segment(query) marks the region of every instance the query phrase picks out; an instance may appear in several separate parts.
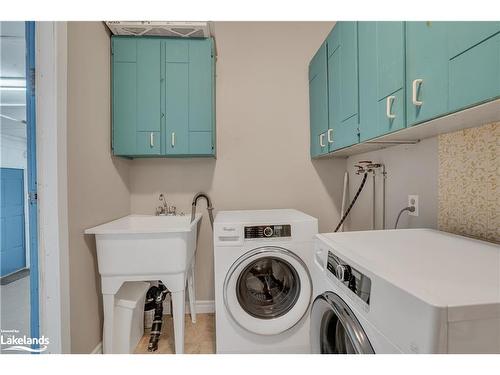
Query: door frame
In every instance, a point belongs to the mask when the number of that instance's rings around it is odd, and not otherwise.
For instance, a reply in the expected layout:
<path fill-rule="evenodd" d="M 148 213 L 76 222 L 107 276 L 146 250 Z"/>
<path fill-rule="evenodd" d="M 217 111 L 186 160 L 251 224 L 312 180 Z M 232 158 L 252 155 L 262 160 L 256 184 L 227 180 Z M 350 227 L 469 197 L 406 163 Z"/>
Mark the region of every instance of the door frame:
<path fill-rule="evenodd" d="M 37 191 L 36 126 L 36 107 L 35 84 L 35 23 L 28 20 L 25 25 L 26 57 L 26 116 L 27 146 L 27 175 L 28 197 L 28 219 L 30 263 L 30 336 L 35 338 L 40 336 L 39 293 L 39 272 L 38 249 L 38 214 Z"/>
<path fill-rule="evenodd" d="M 40 334 L 51 340 L 46 353 L 71 353 L 70 327 L 69 268 L 67 177 L 67 117 L 66 113 L 67 101 L 67 22 L 35 22 L 36 74 L 36 146 L 38 190 L 38 241 L 39 271 L 41 276 L 39 280 L 40 324 Z"/>

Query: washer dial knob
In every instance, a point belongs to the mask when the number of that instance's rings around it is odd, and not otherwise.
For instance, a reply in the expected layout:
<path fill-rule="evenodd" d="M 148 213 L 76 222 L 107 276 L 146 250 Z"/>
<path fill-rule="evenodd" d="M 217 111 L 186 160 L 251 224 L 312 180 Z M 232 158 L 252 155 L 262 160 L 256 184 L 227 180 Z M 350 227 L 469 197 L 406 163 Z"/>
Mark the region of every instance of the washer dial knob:
<path fill-rule="evenodd" d="M 351 271 L 350 266 L 346 265 L 338 264 L 336 268 L 336 274 L 337 278 L 341 281 L 347 281 L 350 279 L 351 275 Z"/>
<path fill-rule="evenodd" d="M 265 237 L 271 237 L 273 234 L 273 229 L 270 227 L 266 227 L 265 229 L 264 227 L 263 233 Z"/>

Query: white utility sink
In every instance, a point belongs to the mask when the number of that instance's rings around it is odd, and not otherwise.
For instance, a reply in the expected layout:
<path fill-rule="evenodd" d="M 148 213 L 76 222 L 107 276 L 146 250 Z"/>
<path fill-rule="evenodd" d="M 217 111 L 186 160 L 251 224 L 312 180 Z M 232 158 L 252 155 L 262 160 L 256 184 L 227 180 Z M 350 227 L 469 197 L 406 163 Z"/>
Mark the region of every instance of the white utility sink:
<path fill-rule="evenodd" d="M 192 223 L 189 216 L 170 216 L 130 215 L 108 223 L 85 230 L 85 234 L 95 234 L 97 251 L 98 267 L 101 278 L 104 312 L 103 353 L 113 353 L 114 296 L 125 281 L 151 280 L 161 280 L 172 294 L 175 344 L 176 353 L 183 353 L 184 339 L 185 289 L 187 283 L 190 303 L 191 317 L 195 322 L 194 295 L 194 265 L 197 236 L 197 228 L 202 215 L 197 213 Z"/>

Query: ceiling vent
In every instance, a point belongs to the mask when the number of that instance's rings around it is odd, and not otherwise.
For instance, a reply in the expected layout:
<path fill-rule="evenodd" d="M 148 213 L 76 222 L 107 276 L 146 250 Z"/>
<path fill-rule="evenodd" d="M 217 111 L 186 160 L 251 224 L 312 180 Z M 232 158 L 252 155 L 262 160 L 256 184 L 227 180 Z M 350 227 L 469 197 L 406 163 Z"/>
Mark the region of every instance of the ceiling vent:
<path fill-rule="evenodd" d="M 210 27 L 209 22 L 170 21 L 106 21 L 105 23 L 114 35 L 143 36 L 157 36 L 170 37 L 193 38 L 206 38 L 211 36 Z"/>

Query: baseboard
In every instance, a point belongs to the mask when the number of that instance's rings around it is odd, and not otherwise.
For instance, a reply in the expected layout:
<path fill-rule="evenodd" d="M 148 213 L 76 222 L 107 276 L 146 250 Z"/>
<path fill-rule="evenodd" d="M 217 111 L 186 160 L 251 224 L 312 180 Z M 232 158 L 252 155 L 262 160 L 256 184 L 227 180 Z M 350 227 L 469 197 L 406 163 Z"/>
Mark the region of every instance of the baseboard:
<path fill-rule="evenodd" d="M 199 300 L 195 302 L 196 309 L 196 313 L 215 313 L 215 304 L 214 300 Z M 168 300 L 164 305 L 164 314 L 170 314 L 170 304 Z M 187 301 L 185 309 L 187 315 L 188 314 L 190 313 L 190 309 L 189 304 Z"/>
<path fill-rule="evenodd" d="M 29 276 L 30 272 L 30 268 L 24 268 L 20 270 L 19 270 L 7 275 L 0 277 L 0 285 L 6 285 L 16 281 L 22 278 Z"/>
<path fill-rule="evenodd" d="M 95 348 L 94 348 L 90 354 L 103 354 L 102 342 L 99 342 Z"/>

